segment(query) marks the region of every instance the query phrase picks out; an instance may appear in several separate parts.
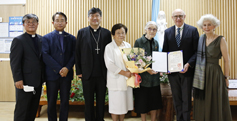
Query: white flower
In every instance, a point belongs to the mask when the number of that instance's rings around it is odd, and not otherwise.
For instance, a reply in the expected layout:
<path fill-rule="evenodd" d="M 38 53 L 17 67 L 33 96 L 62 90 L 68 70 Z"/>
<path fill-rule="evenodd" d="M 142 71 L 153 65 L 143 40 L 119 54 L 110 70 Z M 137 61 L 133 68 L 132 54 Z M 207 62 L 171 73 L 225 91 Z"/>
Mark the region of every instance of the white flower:
<path fill-rule="evenodd" d="M 151 56 L 147 56 L 146 59 L 146 61 L 151 61 L 152 57 Z"/>
<path fill-rule="evenodd" d="M 145 67 L 146 65 L 147 64 L 143 61 L 141 64 L 141 67 Z"/>
<path fill-rule="evenodd" d="M 130 55 L 130 58 L 134 58 L 135 56 L 134 52 L 133 54 L 132 52 Z"/>

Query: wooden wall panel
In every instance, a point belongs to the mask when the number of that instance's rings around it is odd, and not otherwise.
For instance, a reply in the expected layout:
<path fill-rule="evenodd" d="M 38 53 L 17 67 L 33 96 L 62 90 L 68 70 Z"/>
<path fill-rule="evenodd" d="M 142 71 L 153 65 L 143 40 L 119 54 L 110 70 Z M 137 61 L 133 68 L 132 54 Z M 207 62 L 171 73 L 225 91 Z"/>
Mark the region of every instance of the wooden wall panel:
<path fill-rule="evenodd" d="M 0 72 L 0 84 L 1 82 L 0 87 L 0 101 L 15 101 L 15 91 L 14 82 L 12 76 L 10 65 L 10 62 L 8 61 L 2 61 L 4 62 L 0 62 L 1 71 Z"/>
<path fill-rule="evenodd" d="M 89 25 L 88 20 L 88 16 L 87 14 L 89 9 L 93 7 L 99 7 L 102 11 L 102 19 L 101 26 L 110 30 L 111 30 L 112 26 L 117 23 L 121 23 L 125 24 L 128 28 L 128 33 L 126 39 L 132 46 L 136 40 L 144 34 L 144 27 L 146 23 L 151 20 L 151 16 L 152 0 L 26 0 L 26 13 L 32 13 L 36 14 L 39 18 L 39 26 L 38 30 L 37 30 L 39 34 L 44 35 L 54 30 L 52 23 L 52 16 L 55 12 L 60 11 L 66 14 L 68 18 L 68 22 L 67 26 L 65 30 L 75 36 L 77 35 L 78 30 Z"/>
<path fill-rule="evenodd" d="M 221 22 L 220 26 L 215 29 L 215 33 L 219 35 L 223 35 L 226 39 L 228 44 L 228 49 L 231 60 L 230 65 L 231 65 L 230 72 L 230 77 L 236 79 L 237 77 L 237 64 L 235 63 L 237 59 L 237 48 L 236 50 L 237 44 L 237 38 L 236 34 L 237 34 L 236 28 L 237 28 L 236 22 L 236 18 L 237 14 L 236 11 L 236 7 L 237 5 L 236 0 L 161 0 L 160 3 L 160 10 L 164 10 L 166 14 L 167 24 L 168 22 L 167 27 L 170 27 L 174 25 L 174 23 L 171 17 L 174 10 L 178 8 L 182 9 L 185 11 L 186 15 L 185 23 L 192 25 L 196 27 L 197 27 L 196 21 L 197 22 L 203 14 L 212 14 L 217 17 L 220 21 Z M 198 28 L 199 34 L 204 34 L 202 30 L 203 29 Z M 223 68 L 224 64 L 223 59 L 221 59 L 220 63 Z"/>
<path fill-rule="evenodd" d="M 26 13 L 34 13 L 39 16 L 40 22 L 38 30 L 38 34 L 44 35 L 54 30 L 51 22 L 52 22 L 51 18 L 54 13 L 58 11 L 64 12 L 68 17 L 68 24 L 66 28 L 66 31 L 76 36 L 78 30 L 84 27 L 88 26 L 87 13 L 89 9 L 93 7 L 97 7 L 101 8 L 102 12 L 102 21 L 101 26 L 106 28 L 110 30 L 113 25 L 117 23 L 121 23 L 125 24 L 128 28 L 128 33 L 126 39 L 126 41 L 133 45 L 136 39 L 140 37 L 144 34 L 144 29 L 145 23 L 151 20 L 152 0 L 26 0 Z M 231 65 L 230 74 L 231 78 L 237 78 L 237 64 L 235 64 L 237 50 L 235 49 L 237 45 L 236 34 L 236 27 L 237 29 L 236 20 L 236 0 L 160 0 L 160 10 L 165 11 L 167 20 L 167 27 L 171 27 L 174 23 L 171 17 L 173 10 L 180 8 L 184 10 L 187 16 L 186 15 L 185 23 L 192 25 L 197 27 L 196 23 L 202 15 L 210 13 L 216 16 L 221 21 L 221 25 L 216 28 L 216 33 L 222 35 L 226 38 L 229 48 L 228 48 L 231 59 Z M 202 30 L 198 28 L 200 35 L 203 34 Z M 223 60 L 221 60 L 220 63 L 223 68 Z"/>
<path fill-rule="evenodd" d="M 4 18 L 2 19 L 3 21 L 1 22 L 9 22 L 9 16 L 23 16 L 25 13 L 25 5 L 16 5 L 12 4 L 14 5 L 0 5 L 1 10 L 0 11 L 0 17 Z"/>
<path fill-rule="evenodd" d="M 4 62 L 0 62 L 0 81 L 0 101 L 15 101 L 15 91 L 14 82 L 13 80 L 11 71 L 10 66 L 10 62 L 8 61 L 2 61 Z M 0 17 L 4 18 L 3 19 L 3 22 L 9 22 L 9 16 L 23 16 L 25 13 L 25 6 L 23 5 L 0 5 L 1 10 L 0 11 Z M 9 58 L 9 54 L 0 54 L 0 58 Z"/>

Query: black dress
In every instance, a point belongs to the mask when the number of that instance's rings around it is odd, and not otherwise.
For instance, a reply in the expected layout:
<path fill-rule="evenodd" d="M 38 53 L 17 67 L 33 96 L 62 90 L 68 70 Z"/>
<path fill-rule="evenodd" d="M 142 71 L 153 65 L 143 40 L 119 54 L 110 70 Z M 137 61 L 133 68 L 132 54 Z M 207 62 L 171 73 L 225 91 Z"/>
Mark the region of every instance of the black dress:
<path fill-rule="evenodd" d="M 160 88 L 160 84 L 159 73 L 157 74 L 151 75 L 147 72 L 143 72 L 145 73 L 140 74 L 142 81 L 140 85 L 140 88 L 136 88 L 133 90 L 134 94 L 134 104 L 135 112 L 138 113 L 146 113 L 152 110 L 162 109 L 162 101 Z M 144 48 L 147 56 L 151 55 L 152 57 L 152 51 L 158 51 L 159 49 L 158 43 L 155 39 L 149 40 L 143 35 L 142 37 L 136 40 L 134 47 Z M 150 68 L 152 66 L 151 64 Z"/>

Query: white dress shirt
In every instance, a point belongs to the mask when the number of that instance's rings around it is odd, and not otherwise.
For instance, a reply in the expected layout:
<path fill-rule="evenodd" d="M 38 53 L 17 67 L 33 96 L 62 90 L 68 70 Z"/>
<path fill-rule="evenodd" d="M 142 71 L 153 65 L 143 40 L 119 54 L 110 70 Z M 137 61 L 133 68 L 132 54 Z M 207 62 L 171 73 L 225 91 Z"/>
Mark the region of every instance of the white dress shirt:
<path fill-rule="evenodd" d="M 175 38 L 177 36 L 178 32 L 178 28 L 180 28 L 180 39 L 181 41 L 183 31 L 184 23 L 181 27 L 177 27 L 175 24 L 175 31 L 176 29 L 175 34 Z"/>

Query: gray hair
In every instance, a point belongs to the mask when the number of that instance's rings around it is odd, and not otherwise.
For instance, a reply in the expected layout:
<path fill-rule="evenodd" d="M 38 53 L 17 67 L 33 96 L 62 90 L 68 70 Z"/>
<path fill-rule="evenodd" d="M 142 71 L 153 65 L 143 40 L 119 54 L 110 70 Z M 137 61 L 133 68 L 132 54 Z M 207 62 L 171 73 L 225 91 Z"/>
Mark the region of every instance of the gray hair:
<path fill-rule="evenodd" d="M 148 26 L 151 25 L 151 24 L 156 26 L 156 29 L 158 29 L 158 27 L 157 23 L 153 21 L 148 21 L 150 22 L 147 22 L 145 26 L 145 30 L 148 29 Z"/>
<path fill-rule="evenodd" d="M 29 19 L 33 19 L 32 18 L 36 20 L 38 24 L 38 17 L 34 14 L 27 14 L 25 15 L 24 15 L 22 19 L 22 23 L 24 24 L 25 20 Z"/>
<path fill-rule="evenodd" d="M 209 21 L 216 27 L 218 27 L 220 24 L 220 20 L 217 19 L 214 15 L 210 14 L 206 14 L 206 15 L 201 16 L 200 20 L 197 22 L 198 27 L 202 29 L 203 25 L 204 20 L 205 21 Z"/>

